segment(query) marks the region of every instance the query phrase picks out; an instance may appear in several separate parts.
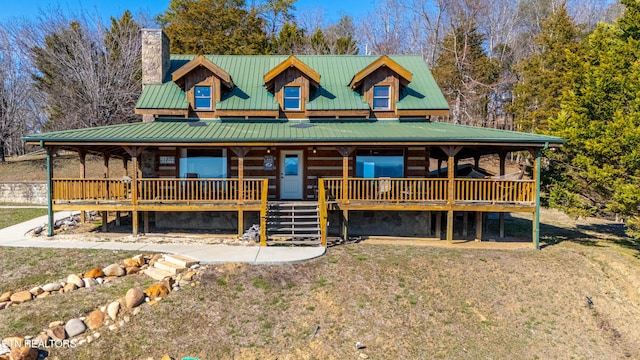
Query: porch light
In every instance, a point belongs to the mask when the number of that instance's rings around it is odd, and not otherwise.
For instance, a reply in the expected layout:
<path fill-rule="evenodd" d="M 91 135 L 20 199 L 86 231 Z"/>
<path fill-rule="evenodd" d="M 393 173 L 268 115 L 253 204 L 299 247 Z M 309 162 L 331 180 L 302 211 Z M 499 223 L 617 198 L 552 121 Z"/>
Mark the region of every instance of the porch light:
<path fill-rule="evenodd" d="M 315 154 L 317 153 L 317 148 L 314 146 L 312 150 L 314 155 Z"/>
<path fill-rule="evenodd" d="M 267 149 L 267 153 L 270 154 L 271 153 L 271 149 L 269 146 Z"/>

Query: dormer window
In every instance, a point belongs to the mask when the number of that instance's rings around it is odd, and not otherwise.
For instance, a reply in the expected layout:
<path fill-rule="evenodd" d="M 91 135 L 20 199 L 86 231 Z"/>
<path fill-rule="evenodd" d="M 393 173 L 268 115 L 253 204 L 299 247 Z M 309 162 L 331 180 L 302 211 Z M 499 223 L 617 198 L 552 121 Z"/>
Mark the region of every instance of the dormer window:
<path fill-rule="evenodd" d="M 301 88 L 298 86 L 285 86 L 283 94 L 283 108 L 286 112 L 286 110 L 301 110 Z"/>
<path fill-rule="evenodd" d="M 373 86 L 373 110 L 389 110 L 390 108 L 391 89 L 389 85 L 383 86 Z"/>
<path fill-rule="evenodd" d="M 212 110 L 212 105 L 211 86 L 194 86 L 194 108 L 197 110 Z"/>

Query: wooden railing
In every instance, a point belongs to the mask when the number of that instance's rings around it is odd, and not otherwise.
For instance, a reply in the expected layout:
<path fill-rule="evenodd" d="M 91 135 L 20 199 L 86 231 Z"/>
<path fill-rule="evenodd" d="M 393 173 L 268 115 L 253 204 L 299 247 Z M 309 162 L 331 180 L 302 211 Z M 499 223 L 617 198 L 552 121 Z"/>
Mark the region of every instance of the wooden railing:
<path fill-rule="evenodd" d="M 448 196 L 447 183 L 447 179 L 437 178 L 377 178 L 373 179 L 353 178 L 348 179 L 347 196 L 349 201 L 414 202 L 423 202 L 446 201 Z M 342 187 L 343 179 L 322 179 L 326 187 L 328 201 L 343 201 L 343 189 Z"/>
<path fill-rule="evenodd" d="M 132 201 L 132 192 L 137 189 L 137 202 L 144 202 L 214 202 L 261 202 L 263 198 L 263 192 L 268 191 L 264 179 L 243 179 L 242 191 L 238 191 L 239 187 L 239 179 L 156 179 L 144 178 L 135 180 L 125 179 L 53 179 L 53 199 L 59 201 L 87 200 L 96 201 Z"/>
<path fill-rule="evenodd" d="M 455 179 L 456 188 L 455 197 L 455 202 L 479 202 L 502 203 L 535 203 L 535 181 L 531 180 L 504 180 L 482 179 Z"/>
<path fill-rule="evenodd" d="M 320 223 L 321 245 L 326 247 L 327 239 L 327 233 L 328 209 L 326 192 L 325 185 L 325 181 L 320 181 L 318 184 L 318 200 Z"/>
<path fill-rule="evenodd" d="M 393 202 L 397 203 L 436 202 L 446 203 L 449 199 L 448 184 L 448 179 L 444 178 L 377 178 L 371 179 L 349 178 L 344 201 L 343 178 L 325 178 L 320 180 L 320 184 L 325 188 L 326 193 L 325 198 L 330 202 L 346 203 L 353 202 L 361 203 L 366 202 Z M 518 204 L 528 204 L 535 203 L 535 180 L 509 180 L 471 179 L 455 178 L 454 183 L 454 188 L 453 202 L 458 203 L 479 202 L 497 204 L 503 203 Z"/>
<path fill-rule="evenodd" d="M 119 201 L 131 199 L 131 188 L 132 184 L 130 180 L 118 179 L 82 179 L 77 178 L 73 179 L 53 179 L 53 200 L 97 200 L 117 200 Z"/>

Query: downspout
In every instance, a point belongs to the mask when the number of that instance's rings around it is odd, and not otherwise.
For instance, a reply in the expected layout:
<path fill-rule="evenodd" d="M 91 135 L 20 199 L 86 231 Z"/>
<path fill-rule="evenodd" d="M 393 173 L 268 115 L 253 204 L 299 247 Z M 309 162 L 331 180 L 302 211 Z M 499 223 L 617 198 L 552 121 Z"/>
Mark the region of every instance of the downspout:
<path fill-rule="evenodd" d="M 537 154 L 535 163 L 536 169 L 535 168 L 536 177 L 535 181 L 536 185 L 535 206 L 535 220 L 534 218 L 535 234 L 534 243 L 536 249 L 540 250 L 540 246 L 539 242 L 540 236 L 539 229 L 540 231 L 540 182 L 541 160 L 541 152 L 549 148 L 549 143 L 546 141 L 544 146 Z"/>

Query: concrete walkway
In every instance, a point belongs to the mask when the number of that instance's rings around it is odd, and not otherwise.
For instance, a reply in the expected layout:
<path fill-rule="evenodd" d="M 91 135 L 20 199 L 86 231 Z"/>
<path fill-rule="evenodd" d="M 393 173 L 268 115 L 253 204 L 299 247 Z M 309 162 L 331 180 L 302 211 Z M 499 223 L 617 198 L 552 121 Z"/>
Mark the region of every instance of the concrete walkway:
<path fill-rule="evenodd" d="M 47 221 L 47 215 L 5 228 L 0 230 L 0 246 L 17 247 L 64 248 L 119 250 L 127 250 L 145 252 L 155 252 L 181 254 L 198 260 L 203 263 L 215 263 L 238 262 L 257 264 L 279 264 L 301 262 L 322 256 L 326 249 L 322 247 L 272 247 L 250 246 L 213 245 L 205 244 L 160 244 L 138 243 L 108 242 L 80 242 L 57 240 L 55 236 L 50 238 L 43 234 L 38 238 L 31 238 L 24 235 L 34 228 L 45 225 Z M 54 213 L 55 220 L 62 219 L 72 214 L 68 211 Z"/>

